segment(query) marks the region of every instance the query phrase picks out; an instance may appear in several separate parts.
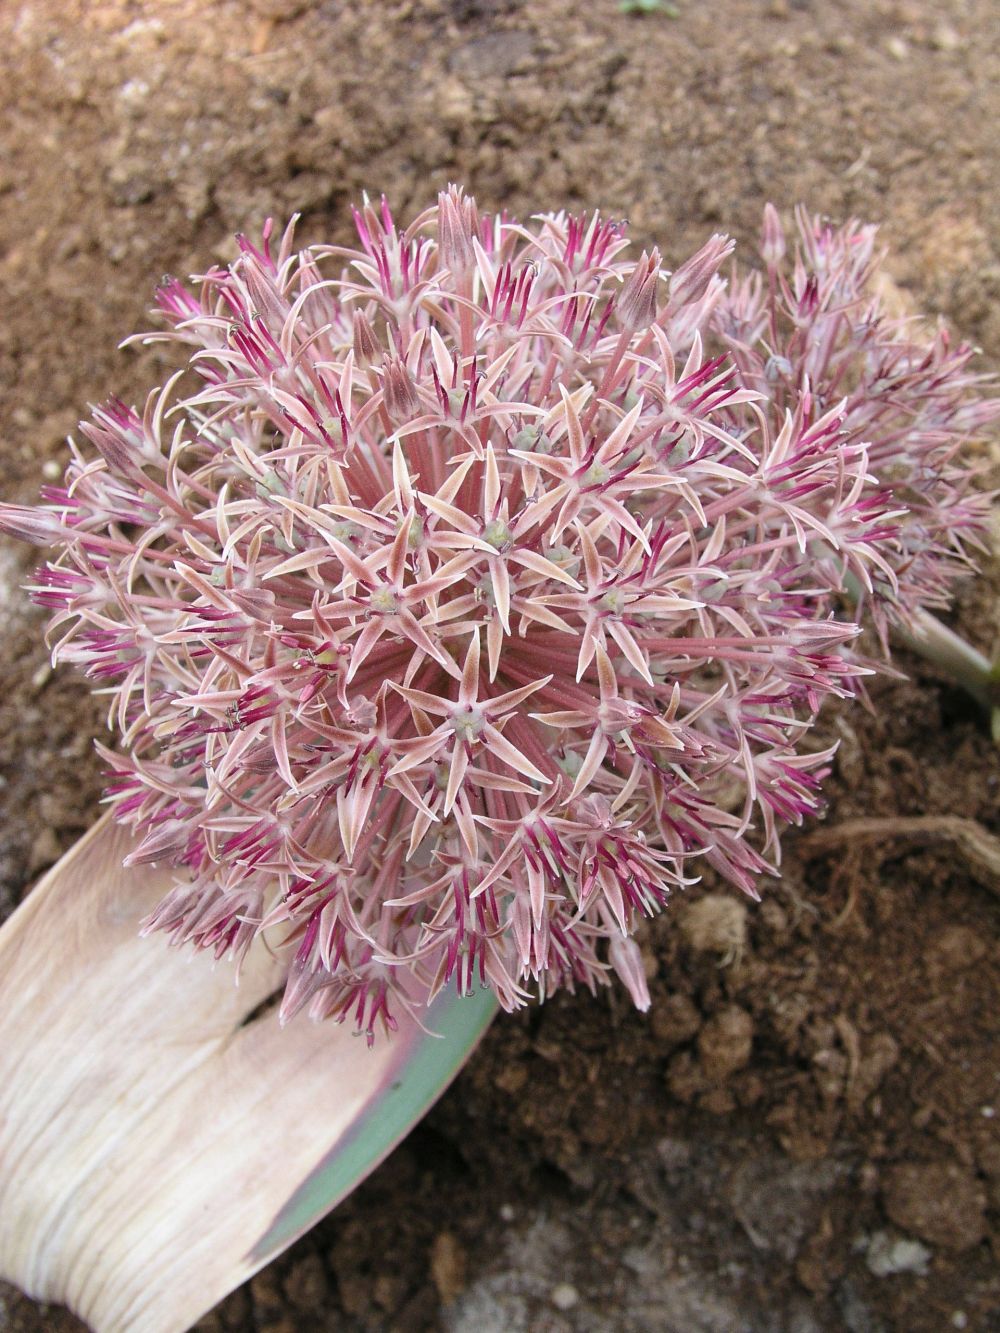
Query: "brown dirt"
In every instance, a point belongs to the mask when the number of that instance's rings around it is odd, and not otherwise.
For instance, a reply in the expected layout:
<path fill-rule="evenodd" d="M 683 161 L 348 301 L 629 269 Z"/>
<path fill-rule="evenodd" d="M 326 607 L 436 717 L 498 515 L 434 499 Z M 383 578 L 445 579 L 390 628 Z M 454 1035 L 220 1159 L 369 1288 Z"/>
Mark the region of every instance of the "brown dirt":
<path fill-rule="evenodd" d="M 14 0 L 0 7 L 0 389 L 3 498 L 29 498 L 85 403 L 114 390 L 132 398 L 161 371 L 153 352 L 122 356 L 115 342 L 143 323 L 152 285 L 164 271 L 185 273 L 232 254 L 230 233 L 299 209 L 304 240 L 346 236 L 346 202 L 384 189 L 405 215 L 451 178 L 466 182 L 487 206 L 523 211 L 586 203 L 629 217 L 637 239 L 660 241 L 670 263 L 719 226 L 751 240 L 764 199 L 884 222 L 897 284 L 981 343 L 990 365 L 1000 361 L 1000 32 L 994 0 L 682 2 L 679 16 L 624 17 L 611 0 L 405 0 L 401 2 Z M 199 1325 L 207 1330 L 387 1330 L 785 1333 L 983 1330 L 1000 1326 L 1000 1087 L 995 1062 L 1000 904 L 957 841 L 902 837 L 819 849 L 790 836 L 785 877 L 742 922 L 727 904 L 680 901 L 646 935 L 654 1009 L 643 1019 L 619 995 L 567 998 L 496 1024 L 473 1062 L 427 1121 L 342 1208 Z M 100 774 L 89 745 L 101 715 L 76 679 L 48 671 L 36 616 L 16 593 L 29 555 L 6 547 L 0 558 L 3 669 L 0 906 L 6 909 L 93 818 Z M 858 817 L 958 815 L 999 830 L 1000 764 L 980 718 L 957 690 L 909 660 L 913 679 L 874 687 L 875 712 L 831 711 L 825 726 L 842 740 L 827 826 Z M 997 569 L 961 596 L 958 625 L 985 649 L 997 644 Z M 24 1333 L 80 1327 L 69 1317 L 0 1288 L 0 1329 Z"/>

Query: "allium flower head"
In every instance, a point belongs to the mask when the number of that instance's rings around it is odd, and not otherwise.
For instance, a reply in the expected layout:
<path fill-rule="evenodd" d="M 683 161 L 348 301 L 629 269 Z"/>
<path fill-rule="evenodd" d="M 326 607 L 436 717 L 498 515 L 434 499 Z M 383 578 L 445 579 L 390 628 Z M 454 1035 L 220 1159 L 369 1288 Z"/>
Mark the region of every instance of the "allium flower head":
<path fill-rule="evenodd" d="M 52 610 L 56 657 L 78 663 L 109 695 L 121 750 L 107 753 L 115 813 L 141 835 L 132 862 L 174 861 L 178 883 L 147 924 L 181 941 L 239 958 L 261 931 L 288 943 L 290 966 L 282 1013 L 349 1019 L 367 1034 L 446 987 L 490 986 L 508 1009 L 563 985 L 595 987 L 614 969 L 642 1008 L 649 1000 L 633 928 L 693 876 L 699 855 L 746 893 L 778 860 L 778 829 L 813 811 L 829 754 L 802 745 L 823 697 L 850 695 L 864 669 L 847 651 L 858 630 L 840 608 L 845 579 L 894 600 L 916 568 L 915 599 L 944 586 L 922 554 L 935 490 L 964 489 L 953 443 L 987 411 L 966 405 L 964 361 L 936 343 L 919 366 L 844 296 L 871 253 L 867 233 L 803 234 L 803 252 L 790 279 L 737 282 L 729 296 L 716 272 L 732 247 L 719 236 L 670 277 L 655 251 L 630 260 L 622 226 L 596 216 L 488 217 L 455 186 L 403 230 L 385 204 L 356 211 L 359 250 L 321 244 L 296 252 L 290 227 L 274 250 L 269 224 L 260 248 L 242 237 L 236 263 L 203 275 L 198 296 L 171 279 L 158 292 L 170 339 L 189 348 L 189 364 L 136 411 L 115 400 L 94 412 L 61 487 L 37 510 L 5 509 L 7 530 L 60 551 L 38 574 L 35 597 Z M 874 465 L 903 441 L 921 459 L 919 538 L 911 539 L 905 498 Z M 840 321 L 821 353 L 802 332 L 825 313 Z M 767 256 L 776 264 L 785 246 L 768 215 Z M 900 391 L 933 405 L 912 436 L 913 405 Z M 705 352 L 705 337 L 733 349 Z"/>

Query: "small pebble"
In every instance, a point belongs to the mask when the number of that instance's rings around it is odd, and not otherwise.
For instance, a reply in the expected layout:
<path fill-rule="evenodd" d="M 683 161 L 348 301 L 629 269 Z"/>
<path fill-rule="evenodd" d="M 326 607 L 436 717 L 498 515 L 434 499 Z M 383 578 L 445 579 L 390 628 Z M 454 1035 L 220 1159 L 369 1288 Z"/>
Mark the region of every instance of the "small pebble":
<path fill-rule="evenodd" d="M 44 661 L 31 676 L 31 684 L 34 691 L 39 691 L 43 688 L 50 678 L 52 674 L 52 666 L 50 661 Z"/>
<path fill-rule="evenodd" d="M 464 1250 L 456 1236 L 448 1231 L 442 1231 L 435 1237 L 431 1252 L 431 1275 L 441 1301 L 445 1305 L 452 1303 L 465 1287 L 466 1261 Z"/>
<path fill-rule="evenodd" d="M 753 1031 L 753 1021 L 751 1015 L 740 1006 L 731 1005 L 718 1010 L 702 1028 L 698 1038 L 698 1050 L 702 1068 L 708 1079 L 721 1081 L 747 1065 L 752 1051 Z"/>
<path fill-rule="evenodd" d="M 935 30 L 932 37 L 932 44 L 937 50 L 948 52 L 958 49 L 961 44 L 961 38 L 957 31 L 949 25 L 942 23 Z"/>
<path fill-rule="evenodd" d="M 969 1168 L 955 1161 L 903 1162 L 888 1169 L 882 1183 L 883 1202 L 888 1216 L 901 1229 L 917 1236 L 932 1245 L 959 1252 L 973 1248 L 986 1234 L 986 1193 L 976 1176 Z"/>
<path fill-rule="evenodd" d="M 866 1265 L 873 1275 L 880 1278 L 901 1273 L 912 1273 L 920 1276 L 925 1275 L 933 1252 L 920 1242 L 880 1230 L 872 1236 L 867 1248 Z"/>
<path fill-rule="evenodd" d="M 707 894 L 687 907 L 679 919 L 680 930 L 690 947 L 697 953 L 713 953 L 718 955 L 724 966 L 740 962 L 745 950 L 747 931 L 747 908 L 740 900 L 728 894 Z"/>
<path fill-rule="evenodd" d="M 982 961 L 988 950 L 988 945 L 976 931 L 964 924 L 952 923 L 942 929 L 924 951 L 924 958 L 929 968 L 935 971 L 949 973 L 970 969 Z"/>
<path fill-rule="evenodd" d="M 562 1311 L 567 1311 L 576 1306 L 579 1300 L 579 1295 L 575 1288 L 570 1283 L 560 1283 L 551 1290 L 550 1301 L 555 1308 Z"/>
<path fill-rule="evenodd" d="M 674 993 L 653 1007 L 651 1014 L 651 1029 L 654 1036 L 664 1047 L 673 1047 L 690 1040 L 697 1034 L 701 1025 L 701 1016 L 692 1001 L 684 994 Z"/>

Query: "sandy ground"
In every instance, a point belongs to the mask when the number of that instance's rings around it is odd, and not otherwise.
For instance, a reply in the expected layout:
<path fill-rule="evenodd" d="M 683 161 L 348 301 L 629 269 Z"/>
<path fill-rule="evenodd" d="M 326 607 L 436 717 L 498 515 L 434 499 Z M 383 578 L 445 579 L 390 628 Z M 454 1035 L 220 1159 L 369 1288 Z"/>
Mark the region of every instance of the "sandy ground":
<path fill-rule="evenodd" d="M 423 206 L 448 179 L 464 181 L 488 208 L 598 207 L 629 218 L 636 239 L 659 242 L 669 265 L 718 228 L 752 241 L 764 200 L 881 222 L 902 293 L 981 343 L 987 368 L 1000 363 L 1000 18 L 994 1 L 719 0 L 637 18 L 607 0 L 411 0 L 401 3 L 7 0 L 0 8 L 0 444 L 3 498 L 27 500 L 64 457 L 64 438 L 86 405 L 113 391 L 134 399 L 166 369 L 151 352 L 121 354 L 117 341 L 145 323 L 152 287 L 164 272 L 187 273 L 234 254 L 231 233 L 300 210 L 303 241 L 346 237 L 350 200 L 384 190 L 403 216 Z M 944 841 L 919 848 L 899 840 L 822 852 L 790 837 L 786 875 L 745 918 L 710 878 L 647 933 L 655 1007 L 642 1019 L 619 996 L 565 998 L 495 1025 L 476 1058 L 433 1114 L 349 1202 L 199 1325 L 202 1330 L 447 1330 L 451 1333 L 784 1333 L 984 1330 L 1000 1326 L 1000 1085 L 996 1062 L 999 902 L 976 867 Z M 94 817 L 101 779 L 90 745 L 101 718 L 77 680 L 48 670 L 37 617 L 17 592 L 30 556 L 8 546 L 0 555 L 2 638 L 0 901 L 5 911 Z M 978 714 L 950 684 L 910 662 L 912 680 L 875 686 L 876 715 L 832 711 L 826 727 L 842 740 L 827 827 L 861 816 L 964 815 L 997 832 L 1000 765 Z M 961 594 L 957 625 L 982 648 L 997 645 L 997 567 Z M 0 1330 L 29 1332 L 78 1326 L 0 1287 Z"/>

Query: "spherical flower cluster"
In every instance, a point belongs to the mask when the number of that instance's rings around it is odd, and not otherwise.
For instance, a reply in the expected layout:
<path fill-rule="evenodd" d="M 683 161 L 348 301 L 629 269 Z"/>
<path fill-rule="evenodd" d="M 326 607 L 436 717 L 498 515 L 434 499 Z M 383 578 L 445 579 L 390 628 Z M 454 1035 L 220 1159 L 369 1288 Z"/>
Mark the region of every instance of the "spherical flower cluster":
<path fill-rule="evenodd" d="M 747 893 L 777 863 L 779 828 L 812 812 L 830 752 L 808 747 L 808 729 L 826 695 L 850 696 L 865 669 L 848 650 L 858 631 L 841 597 L 850 582 L 881 606 L 938 601 L 982 519 L 956 446 L 988 413 L 968 399 L 964 359 L 942 339 L 917 349 L 861 298 L 872 246 L 868 231 L 827 232 L 806 221 L 793 274 L 781 276 L 774 217 L 765 227 L 766 278 L 726 283 L 716 274 L 732 247 L 718 236 L 670 276 L 656 251 L 629 260 L 622 226 L 596 216 L 486 217 L 454 186 L 404 230 L 385 205 L 356 212 L 359 250 L 321 244 L 294 252 L 291 229 L 204 275 L 198 296 L 171 279 L 158 292 L 170 339 L 190 349 L 189 364 L 136 411 L 115 400 L 92 414 L 65 478 L 40 509 L 5 508 L 0 525 L 59 552 L 38 574 L 35 597 L 52 611 L 55 652 L 108 690 L 121 749 L 107 753 L 114 813 L 138 832 L 132 863 L 172 861 L 177 883 L 146 927 L 238 959 L 262 931 L 289 950 L 283 1013 L 349 1019 L 368 1036 L 447 987 L 490 986 L 507 1009 L 562 986 L 597 986 L 616 970 L 641 1008 L 649 999 L 633 928 L 693 877 L 700 856 Z"/>

